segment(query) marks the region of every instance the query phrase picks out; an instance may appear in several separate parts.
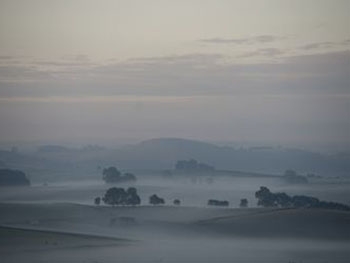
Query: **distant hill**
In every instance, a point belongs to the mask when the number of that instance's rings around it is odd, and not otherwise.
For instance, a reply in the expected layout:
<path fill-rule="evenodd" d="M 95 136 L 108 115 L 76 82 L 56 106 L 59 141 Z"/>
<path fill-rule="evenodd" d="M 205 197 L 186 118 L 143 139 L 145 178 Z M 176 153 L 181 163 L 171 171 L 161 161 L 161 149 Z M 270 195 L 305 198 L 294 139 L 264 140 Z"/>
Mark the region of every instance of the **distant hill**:
<path fill-rule="evenodd" d="M 0 159 L 7 167 L 30 171 L 27 169 L 44 169 L 52 171 L 65 171 L 67 175 L 82 176 L 87 173 L 100 173 L 99 169 L 110 166 L 115 166 L 124 170 L 157 170 L 174 169 L 177 161 L 194 159 L 200 162 L 216 168 L 216 170 L 249 172 L 253 173 L 282 175 L 286 169 L 293 169 L 299 174 L 304 175 L 308 173 L 325 176 L 350 176 L 350 156 L 345 154 L 328 155 L 296 149 L 263 147 L 247 149 L 219 146 L 201 141 L 173 138 L 159 138 L 149 140 L 115 149 L 107 149 L 95 146 L 86 148 L 74 149 L 53 145 L 49 145 L 39 148 L 39 151 L 29 154 L 0 151 Z"/>
<path fill-rule="evenodd" d="M 192 140 L 173 138 L 160 138 L 145 141 L 125 148 L 116 150 L 113 154 L 117 164 L 127 167 L 158 169 L 168 169 L 173 168 L 177 160 L 192 159 L 192 158 L 213 166 L 220 170 L 235 170 L 281 174 L 287 169 L 293 169 L 300 173 L 306 173 L 310 172 L 323 175 L 350 175 L 350 158 L 337 155 L 327 155 L 295 149 L 274 148 L 259 149 L 258 151 L 254 149 L 237 149 L 230 147 L 221 147 L 209 143 Z"/>

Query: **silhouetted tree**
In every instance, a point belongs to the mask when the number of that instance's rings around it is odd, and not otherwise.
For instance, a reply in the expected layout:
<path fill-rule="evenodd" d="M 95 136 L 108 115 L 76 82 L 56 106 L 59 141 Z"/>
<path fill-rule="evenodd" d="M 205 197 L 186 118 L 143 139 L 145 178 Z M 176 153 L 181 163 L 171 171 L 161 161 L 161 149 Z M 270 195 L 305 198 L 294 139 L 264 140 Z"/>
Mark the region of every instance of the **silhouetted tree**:
<path fill-rule="evenodd" d="M 245 197 L 244 199 L 241 199 L 240 202 L 240 206 L 241 208 L 245 208 L 248 207 L 248 201 Z"/>
<path fill-rule="evenodd" d="M 276 206 L 274 197 L 273 195 L 267 187 L 261 185 L 260 190 L 258 190 L 255 194 L 255 196 L 258 200 L 258 206 L 269 207 L 271 207 Z"/>
<path fill-rule="evenodd" d="M 102 199 L 106 204 L 113 205 L 138 205 L 142 202 L 141 201 L 140 197 L 138 196 L 136 188 L 132 187 L 127 189 L 126 191 L 122 188 L 112 187 L 107 190 L 103 198 Z"/>
<path fill-rule="evenodd" d="M 319 200 L 319 199 L 312 197 L 300 195 L 296 195 L 291 198 L 293 207 L 317 207 L 320 201 Z"/>
<path fill-rule="evenodd" d="M 126 196 L 127 195 L 124 189 L 122 188 L 112 187 L 107 190 L 102 200 L 103 200 L 105 204 L 112 205 L 120 205 L 125 204 Z"/>
<path fill-rule="evenodd" d="M 103 169 L 103 180 L 107 183 L 118 183 L 132 181 L 136 181 L 136 178 L 134 174 L 130 173 L 125 173 L 123 176 L 121 173 L 117 168 L 112 166 L 112 167 L 107 168 Z"/>
<path fill-rule="evenodd" d="M 174 205 L 180 205 L 181 203 L 179 199 L 175 199 L 173 202 Z"/>
<path fill-rule="evenodd" d="M 101 199 L 100 197 L 96 197 L 94 200 L 94 204 L 96 205 L 100 205 Z"/>
<path fill-rule="evenodd" d="M 285 193 L 271 193 L 267 187 L 262 186 L 259 191 L 255 192 L 255 197 L 258 198 L 258 206 L 269 207 L 280 207 L 287 208 L 285 207 L 304 208 L 317 208 L 334 209 L 339 210 L 350 211 L 350 207 L 346 205 L 340 203 L 320 201 L 318 198 L 307 196 L 302 195 L 290 196 Z"/>
<path fill-rule="evenodd" d="M 165 204 L 165 203 L 164 199 L 159 197 L 155 194 L 153 194 L 153 195 L 149 197 L 149 203 L 153 205 L 164 204 Z"/>
<path fill-rule="evenodd" d="M 275 204 L 276 205 L 280 207 L 288 207 L 292 206 L 293 202 L 291 197 L 285 193 L 274 193 L 273 196 Z"/>
<path fill-rule="evenodd" d="M 129 205 L 139 205 L 141 202 L 141 200 L 137 193 L 137 189 L 133 187 L 129 187 L 131 188 L 128 188 L 126 192 L 127 192 L 127 197 L 126 204 Z"/>
<path fill-rule="evenodd" d="M 115 167 L 111 166 L 111 167 L 103 169 L 103 180 L 107 183 L 115 183 L 120 181 L 121 174 L 119 170 Z"/>
<path fill-rule="evenodd" d="M 269 207 L 289 207 L 293 205 L 292 202 L 292 198 L 285 193 L 271 193 L 269 189 L 263 186 L 259 188 L 261 189 L 255 193 L 255 196 L 258 200 L 258 206 Z"/>

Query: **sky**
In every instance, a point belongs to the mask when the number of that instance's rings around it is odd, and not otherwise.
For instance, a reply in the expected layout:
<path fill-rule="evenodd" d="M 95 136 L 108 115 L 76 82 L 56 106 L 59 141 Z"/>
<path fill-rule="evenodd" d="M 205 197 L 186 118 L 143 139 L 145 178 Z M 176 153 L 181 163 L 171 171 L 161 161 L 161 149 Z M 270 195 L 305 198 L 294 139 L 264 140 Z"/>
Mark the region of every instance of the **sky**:
<path fill-rule="evenodd" d="M 114 142 L 118 141 L 129 142 L 160 137 L 177 137 L 211 141 L 253 142 L 278 145 L 322 145 L 329 147 L 350 145 L 350 1 L 330 0 L 292 0 L 227 1 L 183 0 L 176 1 L 158 0 L 143 1 L 81 0 L 0 0 L 0 141 L 72 141 L 85 143 Z"/>

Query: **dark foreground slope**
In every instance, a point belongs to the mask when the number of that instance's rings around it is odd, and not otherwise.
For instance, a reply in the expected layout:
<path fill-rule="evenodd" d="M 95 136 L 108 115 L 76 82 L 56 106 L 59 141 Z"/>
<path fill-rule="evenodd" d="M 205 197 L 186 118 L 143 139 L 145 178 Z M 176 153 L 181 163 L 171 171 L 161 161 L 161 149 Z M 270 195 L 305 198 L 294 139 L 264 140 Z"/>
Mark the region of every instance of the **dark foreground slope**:
<path fill-rule="evenodd" d="M 170 263 L 181 262 L 257 262 L 262 263 L 293 262 L 316 263 L 323 262 L 346 263 L 350 256 L 349 244 L 350 238 L 350 213 L 326 210 L 312 210 L 246 209 L 191 208 L 187 207 L 98 207 L 69 204 L 0 204 L 0 244 L 1 262 L 51 263 L 68 262 L 97 262 L 101 263 L 130 262 L 166 262 Z"/>
<path fill-rule="evenodd" d="M 101 235 L 123 237 L 143 237 L 137 233 L 144 233 L 146 237 L 148 232 L 156 232 L 160 235 L 171 235 L 182 236 L 182 230 L 193 235 L 224 235 L 230 237 L 283 237 L 329 239 L 350 239 L 350 212 L 316 209 L 268 209 L 264 208 L 236 209 L 205 208 L 149 206 L 133 207 L 99 207 L 69 204 L 0 204 L 0 224 L 4 225 L 40 229 L 49 229 Z"/>

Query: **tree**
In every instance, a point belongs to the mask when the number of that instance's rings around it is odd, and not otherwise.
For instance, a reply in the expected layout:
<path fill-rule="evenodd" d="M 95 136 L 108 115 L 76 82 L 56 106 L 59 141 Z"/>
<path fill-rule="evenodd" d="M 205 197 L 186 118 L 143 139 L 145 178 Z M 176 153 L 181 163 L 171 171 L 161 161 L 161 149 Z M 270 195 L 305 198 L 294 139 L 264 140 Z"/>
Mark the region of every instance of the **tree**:
<path fill-rule="evenodd" d="M 136 181 L 136 177 L 134 174 L 130 173 L 125 173 L 123 176 L 121 173 L 116 167 L 111 166 L 111 167 L 103 169 L 103 180 L 107 183 L 118 183 L 132 181 Z"/>
<path fill-rule="evenodd" d="M 119 181 L 120 181 L 121 174 L 119 170 L 116 167 L 112 166 L 111 167 L 103 169 L 103 180 L 107 183 L 115 183 Z"/>
<path fill-rule="evenodd" d="M 100 197 L 96 197 L 94 200 L 94 204 L 96 205 L 100 205 L 101 199 Z"/>
<path fill-rule="evenodd" d="M 296 195 L 291 198 L 292 202 L 292 205 L 295 207 L 317 207 L 320 201 L 316 198 L 302 195 Z"/>
<path fill-rule="evenodd" d="M 173 202 L 174 205 L 180 205 L 181 203 L 179 199 L 175 199 Z"/>
<path fill-rule="evenodd" d="M 245 208 L 248 207 L 248 201 L 245 197 L 244 199 L 241 199 L 240 202 L 240 206 L 241 208 Z"/>
<path fill-rule="evenodd" d="M 274 196 L 275 202 L 277 205 L 277 206 L 285 208 L 288 207 L 292 206 L 292 198 L 288 195 L 285 193 L 275 193 Z"/>
<path fill-rule="evenodd" d="M 159 197 L 155 194 L 153 194 L 153 195 L 149 197 L 149 203 L 153 205 L 165 204 L 165 203 L 164 199 Z"/>
<path fill-rule="evenodd" d="M 255 194 L 255 196 L 258 200 L 258 206 L 269 207 L 271 207 L 276 206 L 274 197 L 273 195 L 267 187 L 261 185 L 260 190 L 258 190 Z"/>
<path fill-rule="evenodd" d="M 285 193 L 271 193 L 268 188 L 262 186 L 259 191 L 255 192 L 255 197 L 258 198 L 258 206 L 269 207 L 280 207 L 285 208 L 289 207 L 298 208 L 315 208 L 332 209 L 337 210 L 350 211 L 350 207 L 346 205 L 340 203 L 320 201 L 318 198 L 302 195 L 296 195 L 291 197 Z"/>
<path fill-rule="evenodd" d="M 141 201 L 140 197 L 138 196 L 136 188 L 132 187 L 128 188 L 126 191 L 122 188 L 112 187 L 107 190 L 103 198 L 101 199 L 103 200 L 105 204 L 112 205 L 138 205 L 142 202 Z"/>
<path fill-rule="evenodd" d="M 112 187 L 107 190 L 103 198 L 101 199 L 103 200 L 105 204 L 112 205 L 120 205 L 125 203 L 126 195 L 126 193 L 124 189 L 122 188 Z"/>
<path fill-rule="evenodd" d="M 292 198 L 288 195 L 285 193 L 271 193 L 269 189 L 263 186 L 259 188 L 261 189 L 255 193 L 255 196 L 258 200 L 258 206 L 269 207 L 283 207 L 283 208 L 292 206 Z"/>
<path fill-rule="evenodd" d="M 133 187 L 131 187 L 127 189 L 126 194 L 127 192 L 127 197 L 126 204 L 129 205 L 139 205 L 141 202 L 141 200 L 137 193 L 137 189 Z"/>

